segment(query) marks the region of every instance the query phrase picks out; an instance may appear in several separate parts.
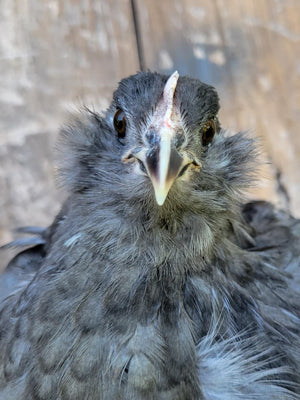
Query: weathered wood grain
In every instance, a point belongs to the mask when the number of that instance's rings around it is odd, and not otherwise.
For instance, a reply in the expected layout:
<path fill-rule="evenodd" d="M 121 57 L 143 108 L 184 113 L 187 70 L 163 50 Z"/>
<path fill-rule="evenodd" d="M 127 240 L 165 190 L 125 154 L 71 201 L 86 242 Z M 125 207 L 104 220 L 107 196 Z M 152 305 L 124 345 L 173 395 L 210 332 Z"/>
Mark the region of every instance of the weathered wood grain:
<path fill-rule="evenodd" d="M 12 239 L 10 228 L 31 224 L 48 225 L 58 210 L 61 196 L 55 188 L 53 173 L 53 145 L 60 125 L 66 117 L 66 110 L 73 109 L 83 104 L 94 105 L 98 109 L 105 108 L 118 81 L 123 77 L 139 69 L 134 28 L 130 1 L 66 0 L 33 1 L 29 0 L 0 0 L 0 188 L 0 244 Z"/>
<path fill-rule="evenodd" d="M 273 171 L 277 193 L 283 205 L 289 206 L 294 213 L 300 216 L 300 177 L 299 172 L 300 162 L 299 158 L 300 150 L 300 70 L 299 66 L 300 52 L 300 3 L 296 0 L 281 1 L 265 0 L 261 2 L 232 0 L 232 5 L 222 16 L 222 20 L 225 44 L 231 49 L 231 69 L 233 73 L 237 103 L 240 108 L 239 117 L 242 124 L 256 130 L 257 134 L 263 136 L 264 145 L 275 167 Z M 217 0 L 218 11 L 226 9 L 227 2 L 223 0 Z"/>
<path fill-rule="evenodd" d="M 266 198 L 292 211 L 296 215 L 300 216 L 300 177 L 299 171 L 300 135 L 300 4 L 299 0 L 264 0 L 257 2 L 250 0 L 166 0 L 162 1 L 142 0 L 73 0 L 40 2 L 31 0 L 0 0 L 0 237 L 0 244 L 12 239 L 10 228 L 30 224 L 48 224 L 58 209 L 62 195 L 55 189 L 53 153 L 52 149 L 59 126 L 65 120 L 66 110 L 85 103 L 100 109 L 105 108 L 117 81 L 139 69 L 137 42 L 141 44 L 140 59 L 144 67 L 170 73 L 177 68 L 180 73 L 195 76 L 215 86 L 220 94 L 222 107 L 220 116 L 223 126 L 235 131 L 249 129 L 261 137 L 267 152 L 267 159 L 273 162 L 273 167 L 265 168 L 261 174 L 271 177 L 252 196 Z M 136 12 L 134 21 L 132 10 L 132 3 Z M 136 38 L 135 23 L 140 37 Z"/>
<path fill-rule="evenodd" d="M 145 64 L 147 68 L 168 72 L 178 69 L 180 73 L 194 76 L 215 86 L 220 94 L 222 109 L 220 115 L 222 125 L 235 131 L 249 129 L 262 138 L 263 145 L 267 152 L 266 158 L 273 166 L 266 166 L 261 170 L 262 182 L 251 194 L 255 197 L 262 197 L 272 201 L 300 216 L 300 177 L 299 171 L 300 137 L 299 133 L 300 127 L 300 66 L 300 2 L 296 0 L 264 0 L 257 2 L 250 0 L 202 0 L 192 0 L 153 2 L 149 0 L 136 0 L 139 24 Z"/>

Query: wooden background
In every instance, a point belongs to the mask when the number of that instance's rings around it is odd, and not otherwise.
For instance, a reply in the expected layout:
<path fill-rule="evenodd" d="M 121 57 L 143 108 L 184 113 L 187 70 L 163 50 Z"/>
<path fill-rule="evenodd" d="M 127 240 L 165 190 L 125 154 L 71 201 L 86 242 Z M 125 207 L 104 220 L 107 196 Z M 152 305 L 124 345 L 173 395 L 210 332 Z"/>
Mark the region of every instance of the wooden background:
<path fill-rule="evenodd" d="M 26 225 L 48 225 L 59 208 L 64 194 L 55 189 L 53 147 L 60 126 L 66 117 L 66 112 L 84 103 L 98 110 L 105 109 L 110 100 L 112 92 L 120 79 L 141 69 L 150 69 L 170 73 L 177 69 L 179 73 L 191 75 L 215 86 L 220 94 L 222 108 L 220 119 L 223 126 L 235 131 L 249 129 L 262 138 L 265 150 L 265 160 L 272 162 L 261 172 L 262 182 L 253 192 L 251 196 L 265 198 L 300 216 L 300 12 L 299 0 L 114 0 L 0 0 L 0 245 L 12 239 L 11 228 Z M 0 254 L 2 265 L 7 256 Z"/>

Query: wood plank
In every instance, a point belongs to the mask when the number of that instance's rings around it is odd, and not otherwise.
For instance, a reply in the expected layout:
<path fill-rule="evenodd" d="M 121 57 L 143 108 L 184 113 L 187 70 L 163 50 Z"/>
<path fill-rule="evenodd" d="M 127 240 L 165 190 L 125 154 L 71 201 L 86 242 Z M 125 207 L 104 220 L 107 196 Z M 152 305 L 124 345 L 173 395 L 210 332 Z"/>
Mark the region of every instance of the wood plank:
<path fill-rule="evenodd" d="M 148 0 L 136 0 L 146 67 L 152 69 L 168 73 L 178 68 L 179 73 L 197 77 L 215 86 L 220 94 L 222 107 L 220 117 L 223 126 L 235 131 L 249 129 L 261 137 L 267 153 L 266 158 L 274 163 L 273 167 L 265 166 L 260 173 L 264 178 L 261 186 L 252 192 L 252 196 L 268 199 L 300 216 L 300 176 L 298 172 L 299 167 L 300 137 L 298 133 L 300 126 L 299 111 L 300 107 L 299 84 L 300 3 L 296 0 L 265 0 L 258 2 L 251 0 L 214 0 L 191 0 L 155 2 Z"/>
<path fill-rule="evenodd" d="M 231 0 L 231 8 L 226 7 L 227 2 L 223 0 L 217 0 L 218 11 L 226 10 L 222 16 L 222 20 L 225 38 L 225 44 L 231 48 L 231 63 L 235 84 L 240 120 L 244 126 L 256 130 L 257 134 L 261 135 L 270 160 L 274 163 L 273 175 L 278 177 L 274 181 L 281 204 L 292 210 L 294 214 L 300 216 L 300 176 L 298 172 L 300 165 L 299 159 L 300 149 L 300 120 L 299 116 L 300 102 L 300 71 L 299 67 L 300 47 L 300 2 L 293 0 L 283 1 L 265 0 L 261 2 Z"/>
<path fill-rule="evenodd" d="M 0 9 L 2 35 L 6 39 L 1 41 L 1 74 L 0 109 L 2 117 L 0 129 L 2 142 L 15 142 L 28 131 L 29 134 L 38 133 L 42 130 L 56 127 L 64 109 L 75 102 L 89 102 L 104 98 L 108 95 L 119 79 L 139 69 L 131 8 L 129 0 L 99 2 L 95 0 L 75 0 L 39 2 L 31 0 L 15 0 Z"/>
<path fill-rule="evenodd" d="M 171 73 L 177 68 L 180 74 L 196 77 L 207 83 L 217 86 L 219 93 L 226 94 L 229 103 L 235 102 L 235 96 L 230 66 L 227 61 L 228 51 L 224 44 L 222 30 L 219 22 L 219 18 L 214 1 L 206 0 L 201 2 L 193 0 L 153 2 L 149 0 L 136 0 L 139 17 L 138 16 L 144 50 L 146 67 L 166 73 Z M 229 114 L 228 119 L 232 125 L 236 123 L 236 115 Z M 223 107 L 227 106 L 225 101 Z"/>
<path fill-rule="evenodd" d="M 51 0 L 44 2 L 29 0 L 20 0 L 8 1 L 4 0 L 0 12 L 1 41 L 0 46 L 0 182 L 0 244 L 12 239 L 9 228 L 29 224 L 49 224 L 59 207 L 60 197 L 54 187 L 52 147 L 60 125 L 66 117 L 66 111 L 74 105 L 94 104 L 96 109 L 106 107 L 117 82 L 123 77 L 133 73 L 139 69 L 131 5 L 129 0 L 99 2 L 98 0 Z"/>

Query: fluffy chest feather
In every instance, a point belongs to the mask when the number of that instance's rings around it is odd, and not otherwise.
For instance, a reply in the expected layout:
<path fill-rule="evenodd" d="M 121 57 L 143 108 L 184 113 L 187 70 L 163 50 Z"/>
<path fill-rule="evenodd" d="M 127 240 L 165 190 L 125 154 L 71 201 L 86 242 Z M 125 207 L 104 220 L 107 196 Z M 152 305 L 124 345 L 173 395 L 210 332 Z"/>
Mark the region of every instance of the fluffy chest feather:
<path fill-rule="evenodd" d="M 251 400 L 271 393 L 274 399 L 297 399 L 278 383 L 289 378 L 289 368 L 280 363 L 285 352 L 275 348 L 261 325 L 262 317 L 255 314 L 259 312 L 240 292 L 230 292 L 227 287 L 219 288 L 199 276 L 171 283 L 162 278 L 156 282 L 138 279 L 135 286 L 130 282 L 129 286 L 135 288 L 127 297 L 110 282 L 104 292 L 99 285 L 89 286 L 88 281 L 73 288 L 72 293 L 64 290 L 64 285 L 55 284 L 55 292 L 45 288 L 43 300 L 37 303 L 27 303 L 35 317 L 33 325 L 29 323 L 29 315 L 25 305 L 26 297 L 25 291 L 21 310 L 16 306 L 14 311 L 18 321 L 12 328 L 13 333 L 18 329 L 23 340 L 12 340 L 5 352 L 10 362 L 3 371 L 5 378 L 14 382 L 22 377 L 18 367 L 26 362 L 31 366 L 25 380 L 21 379 L 22 385 L 26 382 L 26 393 L 33 398 L 49 399 L 54 392 L 60 400 L 89 398 L 118 399 L 197 399 L 210 400 L 243 398 Z"/>

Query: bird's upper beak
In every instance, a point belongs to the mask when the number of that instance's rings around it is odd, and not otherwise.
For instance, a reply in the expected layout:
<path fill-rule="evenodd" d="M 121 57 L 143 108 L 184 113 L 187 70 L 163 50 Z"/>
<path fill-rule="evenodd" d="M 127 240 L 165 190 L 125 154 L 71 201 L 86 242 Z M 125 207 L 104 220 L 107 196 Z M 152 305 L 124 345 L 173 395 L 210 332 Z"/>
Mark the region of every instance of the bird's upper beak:
<path fill-rule="evenodd" d="M 165 85 L 162 98 L 155 111 L 152 122 L 145 136 L 147 144 L 146 148 L 142 149 L 135 153 L 135 157 L 139 159 L 144 165 L 153 185 L 157 204 L 161 206 L 163 205 L 170 189 L 178 176 L 185 166 L 193 162 L 195 164 L 194 160 L 184 152 L 180 153 L 177 149 L 184 140 L 184 133 L 181 122 L 178 108 L 174 104 L 174 95 L 179 75 L 176 70 L 169 78 Z"/>
<path fill-rule="evenodd" d="M 177 151 L 173 143 L 173 133 L 171 129 L 167 127 L 163 127 L 157 134 L 159 140 L 158 144 L 147 151 L 144 163 L 149 176 L 152 182 L 154 189 L 157 203 L 161 206 L 164 202 L 170 189 L 184 164 L 184 158 Z"/>

